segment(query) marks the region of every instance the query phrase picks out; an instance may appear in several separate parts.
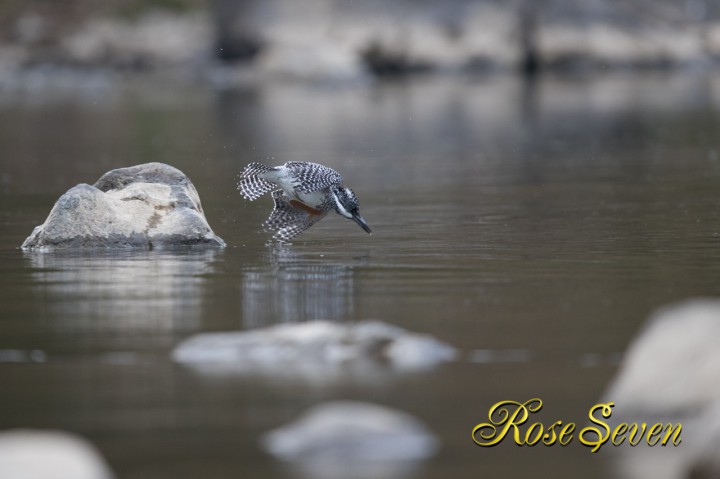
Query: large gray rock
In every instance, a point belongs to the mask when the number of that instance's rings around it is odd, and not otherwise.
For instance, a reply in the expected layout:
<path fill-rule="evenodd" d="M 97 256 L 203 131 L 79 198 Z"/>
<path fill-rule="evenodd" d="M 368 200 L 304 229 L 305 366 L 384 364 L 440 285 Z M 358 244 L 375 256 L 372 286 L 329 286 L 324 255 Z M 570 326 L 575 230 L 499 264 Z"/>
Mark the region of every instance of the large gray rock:
<path fill-rule="evenodd" d="M 297 324 L 284 324 L 257 330 L 198 334 L 180 343 L 171 354 L 176 362 L 194 365 L 206 371 L 228 371 L 248 373 L 330 375 L 346 367 L 358 371 L 370 372 L 383 368 L 398 370 L 414 370 L 431 368 L 442 362 L 453 360 L 457 354 L 454 348 L 429 336 L 409 332 L 397 327 L 377 321 L 363 321 L 355 323 L 339 323 L 328 321 L 313 321 Z"/>
<path fill-rule="evenodd" d="M 152 248 L 182 245 L 199 245 L 215 247 L 225 247 L 224 241 L 215 235 L 205 219 L 198 194 L 190 179 L 178 169 L 162 163 L 150 163 L 113 170 L 105 174 L 92 186 L 85 184 L 77 185 L 61 196 L 51 211 L 44 224 L 37 227 L 21 246 L 25 250 L 46 250 L 62 248 Z"/>
<path fill-rule="evenodd" d="M 0 477 L 16 479 L 110 479 L 114 476 L 94 446 L 78 436 L 60 431 L 18 430 L 0 432 Z"/>
<path fill-rule="evenodd" d="M 403 470 L 413 463 L 434 456 L 439 446 L 439 441 L 420 421 L 404 412 L 371 403 L 352 401 L 334 401 L 316 405 L 296 420 L 264 435 L 261 442 L 265 450 L 278 459 L 291 462 L 310 477 L 356 477 L 358 472 L 371 470 L 384 472 L 384 474 L 374 474 L 369 477 L 398 477 Z M 378 470 L 378 465 L 386 467 Z"/>

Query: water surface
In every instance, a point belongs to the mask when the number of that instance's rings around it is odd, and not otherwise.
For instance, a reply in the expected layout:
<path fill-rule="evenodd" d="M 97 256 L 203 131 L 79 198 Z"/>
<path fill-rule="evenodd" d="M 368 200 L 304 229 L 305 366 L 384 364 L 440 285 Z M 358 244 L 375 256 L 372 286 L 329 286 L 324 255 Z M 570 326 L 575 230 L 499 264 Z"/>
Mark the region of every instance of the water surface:
<path fill-rule="evenodd" d="M 277 463 L 261 451 L 257 438 L 320 400 L 346 398 L 369 400 L 403 409 L 423 419 L 444 441 L 441 453 L 411 475 L 422 478 L 469 478 L 484 474 L 524 478 L 531 472 L 558 477 L 615 477 L 609 462 L 575 443 L 566 448 L 520 449 L 510 445 L 481 450 L 470 441 L 470 431 L 499 399 L 544 399 L 543 421 L 582 421 L 614 372 L 620 355 L 652 308 L 692 296 L 717 296 L 720 279 L 720 213 L 718 209 L 720 77 L 647 75 L 565 80 L 547 78 L 531 86 L 507 77 L 436 79 L 347 86 L 278 85 L 221 91 L 151 79 L 129 85 L 0 94 L 0 381 L 0 427 L 62 428 L 80 433 L 96 443 L 120 478 L 303 477 L 301 472 Z M 432 373 L 313 382 L 305 379 L 203 374 L 171 363 L 168 353 L 178 341 L 196 332 L 245 329 L 320 318 L 343 321 L 376 319 L 435 336 L 460 348 L 463 360 Z M 20 252 L 21 241 L 45 218 L 57 197 L 78 182 L 92 183 L 109 169 L 158 160 L 182 169 L 193 180 L 212 228 L 230 245 L 223 251 L 84 252 L 39 254 Z M 361 200 L 361 211 L 375 233 L 370 237 L 353 223 L 332 214 L 289 246 L 268 246 L 260 225 L 272 207 L 268 198 L 249 204 L 236 193 L 234 178 L 246 163 L 314 160 L 339 169 Z"/>

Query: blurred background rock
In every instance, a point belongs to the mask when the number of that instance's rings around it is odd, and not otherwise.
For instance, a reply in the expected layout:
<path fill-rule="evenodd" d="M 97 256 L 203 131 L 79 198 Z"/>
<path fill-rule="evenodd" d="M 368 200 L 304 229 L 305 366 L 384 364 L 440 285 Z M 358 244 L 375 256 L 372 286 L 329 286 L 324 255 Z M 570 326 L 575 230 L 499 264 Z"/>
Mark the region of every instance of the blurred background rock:
<path fill-rule="evenodd" d="M 187 73 L 207 70 L 201 66 L 244 65 L 254 74 L 311 79 L 341 79 L 435 71 L 518 70 L 528 75 L 544 69 L 577 70 L 619 68 L 707 67 L 716 64 L 720 55 L 720 3 L 706 0 L 518 0 L 450 0 L 441 2 L 425 0 L 306 0 L 302 2 L 287 0 L 111 0 L 100 2 L 86 0 L 3 0 L 0 4 L 0 75 L 41 67 L 100 67 L 124 71 L 142 71 L 182 67 Z"/>

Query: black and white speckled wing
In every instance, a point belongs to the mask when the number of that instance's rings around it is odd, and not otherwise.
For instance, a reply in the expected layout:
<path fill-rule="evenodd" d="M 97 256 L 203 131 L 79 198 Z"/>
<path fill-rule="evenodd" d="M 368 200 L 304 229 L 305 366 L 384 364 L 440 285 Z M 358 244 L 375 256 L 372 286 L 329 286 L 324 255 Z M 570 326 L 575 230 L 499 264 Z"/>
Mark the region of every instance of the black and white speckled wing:
<path fill-rule="evenodd" d="M 326 166 L 315 163 L 303 162 L 287 162 L 284 166 L 292 173 L 296 189 L 306 194 L 323 190 L 331 186 L 340 185 L 344 183 L 343 177 L 335 170 Z"/>
<path fill-rule="evenodd" d="M 241 194 L 244 198 L 253 201 L 265 194 L 277 188 L 276 185 L 260 177 L 261 174 L 271 172 L 276 170 L 276 168 L 254 162 L 247 165 L 240 176 L 237 187 Z"/>
<path fill-rule="evenodd" d="M 292 206 L 282 190 L 277 190 L 272 193 L 272 197 L 274 202 L 274 208 L 271 214 L 263 224 L 264 231 L 275 232 L 273 238 L 277 240 L 288 242 L 295 238 L 325 216 L 325 213 L 318 215 L 312 215 L 306 211 Z"/>

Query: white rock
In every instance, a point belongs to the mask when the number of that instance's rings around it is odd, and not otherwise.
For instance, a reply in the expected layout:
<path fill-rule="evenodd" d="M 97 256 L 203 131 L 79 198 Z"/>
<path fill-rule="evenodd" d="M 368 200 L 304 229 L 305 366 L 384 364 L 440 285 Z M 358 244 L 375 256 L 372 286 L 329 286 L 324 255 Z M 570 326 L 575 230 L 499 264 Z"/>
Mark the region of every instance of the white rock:
<path fill-rule="evenodd" d="M 412 333 L 391 325 L 376 321 L 363 321 L 355 323 L 340 323 L 328 321 L 313 321 L 304 323 L 279 325 L 257 330 L 198 334 L 184 341 L 176 347 L 172 354 L 174 361 L 206 366 L 207 371 L 216 366 L 240 372 L 286 373 L 290 371 L 313 371 L 319 374 L 347 366 L 358 368 L 380 369 L 386 366 L 395 369 L 406 370 L 425 369 L 455 358 L 456 352 L 454 348 L 429 336 Z"/>
<path fill-rule="evenodd" d="M 689 452 L 686 455 L 687 459 L 683 477 L 690 477 L 700 479 L 720 478 L 720 457 L 718 454 L 718 443 L 720 443 L 720 400 L 707 409 L 704 414 L 693 424 L 686 423 L 683 427 L 692 428 L 697 432 L 697 437 L 690 437 L 695 440 L 690 444 Z"/>
<path fill-rule="evenodd" d="M 58 431 L 12 430 L 0 432 L 0 477 L 11 479 L 110 479 L 114 476 L 94 446 L 85 440 L 75 435 Z"/>
<path fill-rule="evenodd" d="M 263 438 L 263 446 L 271 454 L 280 460 L 322 463 L 340 463 L 346 466 L 370 462 L 415 461 L 433 456 L 439 445 L 438 441 L 421 422 L 406 413 L 375 404 L 351 401 L 335 401 L 320 404 L 312 408 L 295 421 L 282 427 L 269 432 Z"/>
<path fill-rule="evenodd" d="M 720 300 L 689 300 L 661 309 L 651 317 L 645 329 L 633 342 L 628 349 L 618 374 L 605 395 L 607 400 L 616 402 L 619 412 L 635 410 L 645 413 L 665 414 L 696 411 L 720 399 L 720 349 L 717 342 L 720 337 Z"/>
<path fill-rule="evenodd" d="M 191 181 L 180 170 L 161 163 L 149 163 L 110 171 L 104 175 L 92 186 L 85 184 L 77 185 L 61 196 L 51 211 L 44 224 L 37 227 L 21 246 L 26 250 L 46 250 L 62 248 L 96 247 L 115 248 L 151 248 L 179 245 L 199 245 L 219 247 L 225 246 L 223 240 L 215 235 L 205 219 L 197 192 Z"/>
<path fill-rule="evenodd" d="M 613 426 L 621 422 L 682 425 L 681 442 L 678 446 L 649 447 L 644 443 L 636 447 L 623 446 L 609 449 L 615 451 L 616 476 L 631 479 L 642 479 L 650 477 L 655 479 L 704 478 L 718 477 L 720 466 L 717 453 L 717 446 L 720 435 L 720 351 L 716 341 L 720 334 L 720 299 L 696 299 L 665 307 L 652 315 L 645 327 L 629 347 L 617 375 L 604 395 L 603 402 L 615 402 L 613 414 L 608 422 Z"/>

